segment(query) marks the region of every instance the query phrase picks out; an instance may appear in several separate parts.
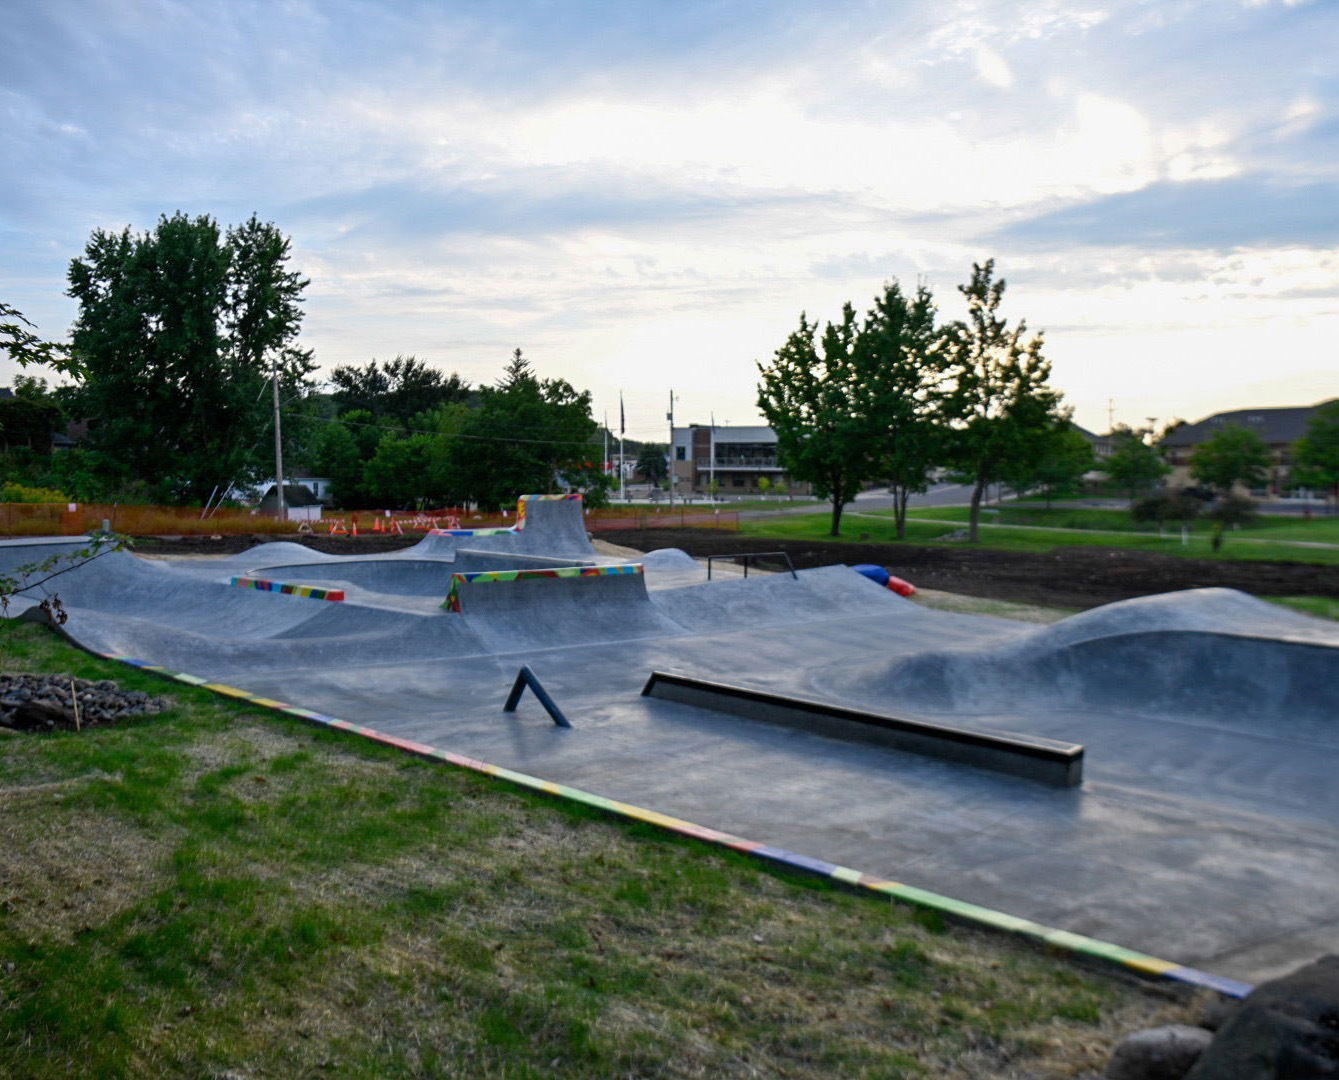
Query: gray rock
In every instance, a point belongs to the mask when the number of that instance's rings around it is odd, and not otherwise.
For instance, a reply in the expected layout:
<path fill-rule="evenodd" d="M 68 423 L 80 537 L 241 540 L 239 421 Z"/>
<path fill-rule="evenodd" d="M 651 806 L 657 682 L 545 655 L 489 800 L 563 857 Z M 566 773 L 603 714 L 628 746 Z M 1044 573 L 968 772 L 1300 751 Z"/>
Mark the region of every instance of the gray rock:
<path fill-rule="evenodd" d="M 1326 956 L 1284 977 L 1260 985 L 1242 1001 L 1188 1075 L 1187 1080 L 1328 1080 L 1339 1077 L 1339 956 Z"/>
<path fill-rule="evenodd" d="M 1213 1034 L 1202 1028 L 1176 1024 L 1134 1032 L 1117 1044 L 1104 1074 L 1110 1080 L 1182 1080 L 1212 1040 Z"/>

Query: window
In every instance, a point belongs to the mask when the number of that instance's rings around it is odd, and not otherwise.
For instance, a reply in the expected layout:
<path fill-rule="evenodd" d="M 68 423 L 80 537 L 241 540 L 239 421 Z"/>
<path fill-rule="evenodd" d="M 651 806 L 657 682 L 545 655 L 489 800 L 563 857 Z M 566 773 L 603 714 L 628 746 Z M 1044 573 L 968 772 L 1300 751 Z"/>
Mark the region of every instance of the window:
<path fill-rule="evenodd" d="M 681 445 L 675 447 L 675 460 L 682 461 L 686 460 L 686 452 L 687 448 Z"/>
<path fill-rule="evenodd" d="M 745 477 L 741 474 L 737 474 L 732 477 L 732 483 L 734 487 L 743 487 L 745 484 Z"/>

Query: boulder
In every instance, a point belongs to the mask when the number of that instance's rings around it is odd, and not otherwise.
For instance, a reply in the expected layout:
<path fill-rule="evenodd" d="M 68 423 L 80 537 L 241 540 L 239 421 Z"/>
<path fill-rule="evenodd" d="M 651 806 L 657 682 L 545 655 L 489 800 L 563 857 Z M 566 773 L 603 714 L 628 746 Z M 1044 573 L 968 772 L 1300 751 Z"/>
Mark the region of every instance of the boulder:
<path fill-rule="evenodd" d="M 1115 1048 L 1104 1074 L 1107 1080 L 1182 1080 L 1212 1040 L 1212 1033 L 1202 1028 L 1176 1024 L 1136 1032 L 1122 1039 Z"/>
<path fill-rule="evenodd" d="M 1260 985 L 1240 1003 L 1187 1076 L 1188 1080 L 1332 1080 L 1339 1077 L 1339 956 L 1328 955 L 1284 977 Z"/>

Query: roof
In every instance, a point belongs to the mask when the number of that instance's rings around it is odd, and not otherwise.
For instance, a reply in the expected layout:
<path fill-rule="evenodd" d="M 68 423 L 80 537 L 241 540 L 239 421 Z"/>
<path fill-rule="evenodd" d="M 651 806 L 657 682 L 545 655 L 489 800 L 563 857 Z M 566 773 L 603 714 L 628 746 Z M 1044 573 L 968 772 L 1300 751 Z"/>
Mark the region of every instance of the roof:
<path fill-rule="evenodd" d="M 284 484 L 285 506 L 290 507 L 316 506 L 321 504 L 319 500 L 306 485 Z M 260 509 L 269 509 L 277 506 L 277 497 L 276 486 L 272 482 L 260 503 Z"/>
<path fill-rule="evenodd" d="M 741 442 L 774 443 L 778 440 L 773 429 L 766 426 L 740 426 L 714 425 L 714 439 L 718 442 Z M 685 433 L 693 428 L 712 430 L 712 424 L 693 424 L 684 429 L 675 428 L 677 434 L 681 431 Z"/>
<path fill-rule="evenodd" d="M 1316 409 L 1331 402 L 1326 401 L 1310 406 L 1244 409 L 1214 414 L 1200 421 L 1180 427 L 1167 434 L 1161 445 L 1168 447 L 1194 446 L 1205 441 L 1224 428 L 1234 426 L 1251 430 L 1269 445 L 1291 444 L 1304 435 L 1309 421 Z"/>

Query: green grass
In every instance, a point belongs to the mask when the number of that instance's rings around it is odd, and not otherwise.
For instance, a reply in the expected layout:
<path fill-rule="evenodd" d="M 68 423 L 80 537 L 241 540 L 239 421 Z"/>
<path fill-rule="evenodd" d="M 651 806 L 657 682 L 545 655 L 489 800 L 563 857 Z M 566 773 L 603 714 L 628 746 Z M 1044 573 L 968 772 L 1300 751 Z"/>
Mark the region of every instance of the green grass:
<path fill-rule="evenodd" d="M 1213 553 L 1207 531 L 1192 532 L 1189 543 L 1183 546 L 1178 532 L 1161 537 L 1155 533 L 1118 530 L 1099 532 L 1095 524 L 1078 527 L 1048 524 L 1054 520 L 1086 520 L 1082 518 L 1046 518 L 1047 528 L 999 528 L 1013 523 L 1002 514 L 983 516 L 980 532 L 980 545 L 1005 550 L 1042 553 L 1064 546 L 1097 546 L 1120 547 L 1185 557 L 1304 562 L 1339 566 L 1339 546 L 1329 549 L 1267 542 L 1292 538 L 1291 529 L 1303 529 L 1306 523 L 1278 526 L 1276 534 L 1268 531 L 1273 525 L 1229 532 L 1219 553 Z M 743 534 L 786 539 L 830 539 L 830 515 L 824 514 L 779 516 L 741 521 L 739 531 Z M 937 508 L 915 512 L 922 517 L 908 517 L 905 542 L 918 544 L 959 543 L 945 539 L 947 535 L 967 525 L 966 508 Z M 848 509 L 842 518 L 841 539 L 850 541 L 897 542 L 892 511 L 854 512 Z M 1333 522 L 1326 521 L 1315 535 L 1321 542 L 1331 542 Z M 1065 515 L 1121 514 L 1117 511 L 1052 511 Z M 1022 511 L 1023 516 L 1038 517 L 1038 511 Z M 1074 528 L 1071 532 L 1046 531 L 1053 528 Z"/>
<path fill-rule="evenodd" d="M 0 739 L 0 839 L 5 851 L 0 919 L 0 1075 L 36 1078 L 78 1076 L 602 1077 L 607 1076 L 1067 1076 L 1098 1068 L 1118 1032 L 1184 1015 L 1186 1005 L 1006 937 L 946 925 L 939 917 L 842 891 L 823 881 L 396 752 L 87 656 L 33 625 L 0 622 L 0 669 L 66 672 L 171 696 L 173 709 L 120 727 Z"/>
<path fill-rule="evenodd" d="M 1267 598 L 1272 602 L 1310 615 L 1339 621 L 1339 600 L 1333 598 L 1309 596 L 1293 596 L 1291 597 L 1271 597 Z"/>

